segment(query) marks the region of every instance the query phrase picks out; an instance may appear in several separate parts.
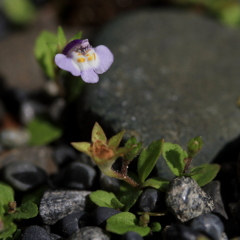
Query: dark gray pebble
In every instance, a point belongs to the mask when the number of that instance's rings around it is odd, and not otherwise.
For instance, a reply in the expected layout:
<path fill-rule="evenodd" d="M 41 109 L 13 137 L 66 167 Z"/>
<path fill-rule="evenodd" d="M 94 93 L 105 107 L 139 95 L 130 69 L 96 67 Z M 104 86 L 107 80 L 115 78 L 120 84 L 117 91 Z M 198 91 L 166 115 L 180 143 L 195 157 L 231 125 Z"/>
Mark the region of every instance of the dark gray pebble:
<path fill-rule="evenodd" d="M 41 200 L 40 206 L 39 209 L 39 213 L 42 218 L 43 222 L 46 224 L 52 225 L 54 224 L 59 220 L 72 213 L 75 213 L 84 210 L 86 201 L 86 197 L 91 193 L 88 191 L 67 191 L 61 190 L 59 191 L 49 191 L 45 192 Z"/>
<path fill-rule="evenodd" d="M 50 236 L 51 240 L 62 240 L 65 239 L 60 236 L 56 234 L 51 233 Z"/>
<path fill-rule="evenodd" d="M 49 234 L 48 234 L 46 230 L 38 226 L 31 226 L 27 227 L 24 231 L 22 235 L 22 239 L 20 240 L 51 240 L 51 238 Z"/>
<path fill-rule="evenodd" d="M 166 229 L 165 234 L 167 240 L 197 240 L 197 238 L 200 234 L 194 230 L 189 227 L 182 224 L 174 224 Z"/>
<path fill-rule="evenodd" d="M 61 219 L 56 223 L 61 234 L 62 235 L 65 237 L 68 237 L 74 233 L 78 230 L 80 229 L 78 228 L 83 226 L 79 226 L 79 221 L 81 221 L 81 225 L 85 225 L 83 223 L 86 218 L 86 214 L 84 211 L 80 211 L 82 212 L 79 212 L 67 215 L 67 216 Z"/>
<path fill-rule="evenodd" d="M 30 190 L 44 183 L 47 179 L 47 175 L 45 171 L 44 170 L 29 162 L 12 162 L 4 166 L 3 171 L 3 176 L 4 180 L 10 184 L 11 186 L 17 190 L 21 191 L 25 191 Z"/>
<path fill-rule="evenodd" d="M 110 177 L 102 173 L 101 172 L 100 179 L 100 187 L 101 189 L 109 192 L 113 192 L 115 193 L 119 191 L 120 185 L 120 181 L 118 179 Z"/>
<path fill-rule="evenodd" d="M 156 189 L 154 189 L 150 188 L 145 190 L 144 191 L 141 195 L 139 199 L 139 210 L 143 212 L 151 212 L 155 211 L 160 208 L 160 206 L 164 204 L 164 197 L 165 197 L 163 193 Z"/>
<path fill-rule="evenodd" d="M 105 207 L 104 207 L 99 207 L 95 209 L 93 215 L 93 219 L 94 225 L 101 227 L 105 227 L 106 221 L 106 220 L 112 216 L 117 214 L 121 212 L 121 211 L 111 208 Z"/>
<path fill-rule="evenodd" d="M 121 240 L 143 240 L 143 239 L 138 233 L 131 231 L 128 232 L 123 235 Z"/>
<path fill-rule="evenodd" d="M 190 226 L 192 229 L 202 233 L 209 237 L 213 240 L 220 240 L 224 231 L 224 226 L 222 222 L 219 217 L 213 214 L 205 214 L 195 218 L 191 221 Z"/>
<path fill-rule="evenodd" d="M 184 222 L 196 217 L 202 214 L 210 213 L 214 209 L 214 205 L 213 201 L 209 195 L 202 190 L 199 186 L 196 181 L 189 177 L 176 177 L 170 184 L 168 190 L 166 194 L 166 203 L 169 209 L 176 218 L 182 222 Z"/>
<path fill-rule="evenodd" d="M 89 190 L 92 188 L 96 175 L 96 170 L 90 166 L 86 164 L 79 162 L 72 162 L 64 169 L 58 174 L 53 178 L 53 182 L 56 186 L 80 190 Z"/>
<path fill-rule="evenodd" d="M 53 158 L 58 165 L 60 166 L 64 164 L 68 163 L 68 164 L 73 161 L 76 160 L 77 156 L 77 154 L 76 152 L 71 145 L 62 144 L 58 146 L 54 149 L 53 156 Z"/>
<path fill-rule="evenodd" d="M 84 227 L 80 229 L 68 238 L 68 240 L 102 240 L 108 240 L 110 239 L 108 235 L 104 233 L 104 230 L 98 227 Z"/>
<path fill-rule="evenodd" d="M 223 202 L 220 190 L 220 182 L 218 181 L 213 181 L 202 187 L 202 189 L 208 194 L 209 194 L 212 199 L 214 203 L 214 212 L 221 214 L 221 215 L 227 219 L 228 219 L 227 213 L 226 213 Z"/>

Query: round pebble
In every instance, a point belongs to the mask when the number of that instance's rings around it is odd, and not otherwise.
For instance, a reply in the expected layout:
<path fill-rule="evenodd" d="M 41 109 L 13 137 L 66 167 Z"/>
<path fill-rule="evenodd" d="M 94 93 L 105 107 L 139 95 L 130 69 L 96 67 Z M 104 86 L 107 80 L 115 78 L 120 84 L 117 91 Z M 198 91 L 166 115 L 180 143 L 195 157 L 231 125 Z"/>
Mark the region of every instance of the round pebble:
<path fill-rule="evenodd" d="M 11 186 L 17 190 L 21 191 L 25 191 L 30 190 L 42 184 L 47 181 L 47 175 L 45 171 L 44 170 L 29 162 L 12 162 L 4 166 L 3 171 L 3 176 L 4 180 L 10 184 Z"/>
<path fill-rule="evenodd" d="M 49 234 L 48 235 L 47 231 L 42 228 L 38 226 L 30 226 L 26 228 L 22 235 L 22 236 L 21 240 L 51 240 L 51 238 Z"/>
<path fill-rule="evenodd" d="M 189 177 L 176 177 L 170 184 L 168 190 L 166 194 L 166 203 L 169 209 L 176 218 L 182 222 L 184 222 L 201 215 L 202 214 L 210 213 L 214 209 L 214 205 L 213 201 L 209 195 L 200 188 L 196 181 Z"/>
<path fill-rule="evenodd" d="M 164 197 L 159 190 L 150 188 L 145 190 L 144 191 L 141 195 L 139 199 L 139 210 L 143 212 L 151 212 L 155 211 L 160 208 L 161 203 L 164 203 Z"/>
<path fill-rule="evenodd" d="M 86 216 L 86 213 L 83 211 L 75 213 L 71 214 L 70 214 L 63 218 L 58 221 L 57 224 L 59 230 L 62 234 L 64 237 L 68 237 L 74 233 L 78 230 L 79 230 L 79 222 L 80 220 L 83 225 L 84 216 Z"/>
<path fill-rule="evenodd" d="M 120 185 L 120 181 L 118 179 L 110 177 L 102 173 L 101 172 L 100 179 L 100 187 L 101 189 L 106 191 L 115 193 L 119 191 Z"/>
<path fill-rule="evenodd" d="M 191 221 L 190 226 L 193 229 L 202 233 L 203 233 L 208 236 L 212 239 L 215 240 L 220 240 L 224 231 L 224 226 L 222 222 L 219 217 L 213 214 L 204 214 L 206 215 L 202 215 L 195 218 Z"/>
<path fill-rule="evenodd" d="M 131 231 L 128 232 L 123 235 L 121 240 L 143 240 L 143 239 L 138 233 Z"/>
<path fill-rule="evenodd" d="M 111 208 L 105 207 L 99 207 L 97 208 L 96 208 L 93 214 L 93 217 L 94 225 L 101 227 L 104 227 L 106 223 L 106 220 L 112 216 L 117 214 L 121 212 L 121 211 Z"/>
<path fill-rule="evenodd" d="M 86 164 L 78 162 L 74 162 L 69 164 L 69 165 L 53 178 L 53 183 L 57 186 L 73 189 L 82 190 L 89 190 L 92 188 L 96 175 L 96 170 L 90 166 Z"/>

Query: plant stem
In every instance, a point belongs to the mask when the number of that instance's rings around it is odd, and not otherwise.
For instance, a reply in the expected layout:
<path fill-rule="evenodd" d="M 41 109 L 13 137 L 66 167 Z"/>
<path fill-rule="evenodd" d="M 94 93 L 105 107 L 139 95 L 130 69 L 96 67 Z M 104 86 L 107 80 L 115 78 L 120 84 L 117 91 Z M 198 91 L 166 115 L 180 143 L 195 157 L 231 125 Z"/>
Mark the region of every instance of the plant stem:
<path fill-rule="evenodd" d="M 192 161 L 192 157 L 190 157 L 183 160 L 186 162 L 183 172 L 183 174 L 184 174 L 188 172 L 188 169 Z"/>

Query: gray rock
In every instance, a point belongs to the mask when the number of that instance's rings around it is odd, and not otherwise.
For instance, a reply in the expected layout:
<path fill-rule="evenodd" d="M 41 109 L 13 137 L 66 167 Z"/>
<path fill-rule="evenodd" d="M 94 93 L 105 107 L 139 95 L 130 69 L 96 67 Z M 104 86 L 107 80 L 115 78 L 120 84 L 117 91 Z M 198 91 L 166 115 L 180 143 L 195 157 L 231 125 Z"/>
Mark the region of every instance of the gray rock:
<path fill-rule="evenodd" d="M 216 212 L 220 214 L 227 219 L 228 219 L 228 217 L 224 207 L 223 201 L 221 196 L 220 187 L 220 182 L 218 181 L 213 181 L 202 187 L 202 188 L 212 199 L 214 203 L 214 212 Z"/>
<path fill-rule="evenodd" d="M 223 239 L 224 226 L 220 219 L 220 218 L 213 214 L 206 214 L 197 217 L 191 221 L 190 226 L 193 230 L 203 233 L 208 236 L 213 240 L 219 240 Z"/>
<path fill-rule="evenodd" d="M 152 141 L 162 138 L 169 142 L 175 142 L 185 147 L 190 139 L 197 136 L 202 136 L 205 144 L 201 152 L 193 162 L 194 165 L 210 162 L 223 147 L 228 142 L 236 138 L 239 134 L 240 125 L 239 121 L 240 112 L 236 105 L 239 94 L 240 83 L 239 79 L 240 73 L 239 63 L 240 49 L 240 35 L 239 31 L 227 28 L 208 18 L 183 11 L 150 10 L 146 9 L 125 14 L 108 24 L 99 34 L 94 45 L 103 44 L 109 47 L 114 55 L 115 61 L 108 72 L 100 76 L 99 83 L 86 85 L 85 95 L 79 104 L 85 107 L 85 110 L 102 119 L 103 127 L 110 128 L 117 132 L 123 129 L 127 129 L 126 136 L 134 135 L 148 146 Z M 159 161 L 157 167 L 161 177 L 171 178 L 172 176 L 165 162 Z"/>
<path fill-rule="evenodd" d="M 2 171 L 3 179 L 10 184 L 13 188 L 18 190 L 21 191 L 27 191 L 32 189 L 46 182 L 47 180 L 47 175 L 45 171 L 31 163 L 27 162 L 12 162 L 4 166 Z"/>
<path fill-rule="evenodd" d="M 51 240 L 51 237 L 50 236 L 45 229 L 41 228 L 42 227 L 32 225 L 32 226 L 27 227 L 24 231 L 22 235 L 22 240 Z"/>
<path fill-rule="evenodd" d="M 189 177 L 177 177 L 173 179 L 169 186 L 169 188 L 166 194 L 166 203 L 169 209 L 176 218 L 182 222 L 185 222 L 202 214 L 210 213 L 214 209 L 214 205 L 213 201 L 209 195 L 202 190 L 199 186 L 196 181 Z"/>
<path fill-rule="evenodd" d="M 30 135 L 28 131 L 25 129 L 5 129 L 0 132 L 0 142 L 3 146 L 7 148 L 11 148 L 27 146 L 28 143 L 30 139 Z"/>
<path fill-rule="evenodd" d="M 36 146 L 32 147 L 26 147 L 15 149 L 5 152 L 4 153 L 0 155 L 0 168 L 11 162 L 28 162 L 38 166 L 43 169 L 49 174 L 55 173 L 57 171 L 57 167 L 54 161 L 52 156 L 53 152 L 51 147 L 43 146 Z"/>
<path fill-rule="evenodd" d="M 120 183 L 119 179 L 113 178 L 106 175 L 102 173 L 100 173 L 100 187 L 101 189 L 109 192 L 113 192 L 115 193 L 119 191 L 120 187 Z"/>
<path fill-rule="evenodd" d="M 85 240 L 107 240 L 111 239 L 102 231 L 104 230 L 98 227 L 84 227 L 80 229 L 68 238 L 68 240 L 80 240 L 78 239 Z"/>
<path fill-rule="evenodd" d="M 58 191 L 49 191 L 45 192 L 41 200 L 40 206 L 39 208 L 39 212 L 42 219 L 45 224 L 53 225 L 54 224 L 59 220 L 69 214 L 78 212 L 84 210 L 85 206 L 86 198 L 90 193 L 89 191 L 67 191 L 62 190 Z"/>

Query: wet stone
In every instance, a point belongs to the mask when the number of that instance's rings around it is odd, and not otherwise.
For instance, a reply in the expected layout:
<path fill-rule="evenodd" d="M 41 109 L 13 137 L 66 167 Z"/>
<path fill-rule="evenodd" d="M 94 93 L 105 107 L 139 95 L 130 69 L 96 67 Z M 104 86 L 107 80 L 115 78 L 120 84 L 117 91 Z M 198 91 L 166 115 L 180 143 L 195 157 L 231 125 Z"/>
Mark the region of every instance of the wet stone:
<path fill-rule="evenodd" d="M 93 214 L 93 219 L 94 225 L 101 227 L 105 227 L 106 221 L 106 220 L 112 216 L 113 216 L 121 212 L 121 211 L 111 208 L 105 207 L 99 207 L 97 208 L 96 208 Z"/>
<path fill-rule="evenodd" d="M 106 191 L 115 193 L 119 191 L 120 187 L 120 181 L 118 179 L 110 177 L 102 173 L 99 174 L 101 174 L 100 177 L 100 187 L 101 189 Z"/>
<path fill-rule="evenodd" d="M 67 216 L 61 219 L 56 223 L 58 227 L 57 227 L 61 233 L 62 233 L 64 237 L 68 237 L 74 233 L 78 230 L 79 230 L 79 219 L 82 223 L 84 216 L 87 214 L 83 211 L 79 212 L 67 215 Z"/>
<path fill-rule="evenodd" d="M 190 227 L 195 230 L 199 232 L 203 233 L 207 236 L 208 236 L 213 240 L 221 240 L 223 235 L 224 230 L 224 226 L 222 222 L 219 217 L 213 214 L 204 214 L 193 219 L 190 224 Z"/>
<path fill-rule="evenodd" d="M 144 190 L 144 191 L 141 195 L 139 199 L 139 210 L 143 212 L 153 212 L 157 210 L 160 206 L 164 204 L 164 197 L 165 197 L 159 190 L 155 189 L 152 189 L 151 188 Z"/>
<path fill-rule="evenodd" d="M 22 235 L 22 240 L 51 240 L 51 238 L 49 234 L 48 234 L 46 230 L 38 226 L 30 226 L 28 227 L 24 230 L 24 231 Z"/>
<path fill-rule="evenodd" d="M 45 224 L 53 225 L 54 224 L 59 220 L 72 213 L 75 213 L 84 210 L 86 201 L 86 197 L 91 193 L 88 191 L 68 191 L 60 190 L 58 191 L 49 191 L 45 192 L 41 200 L 39 209 L 39 213 L 42 219 Z"/>
<path fill-rule="evenodd" d="M 79 162 L 72 162 L 53 178 L 53 182 L 56 186 L 73 189 L 82 190 L 90 190 L 93 186 L 94 181 L 96 176 L 96 170 L 90 166 L 86 164 Z"/>
<path fill-rule="evenodd" d="M 88 240 L 92 239 L 97 240 L 107 240 L 111 239 L 104 233 L 104 230 L 98 227 L 84 227 L 80 229 L 75 233 L 68 238 L 68 240 L 77 240 L 79 239 L 84 240 Z"/>
<path fill-rule="evenodd" d="M 218 181 L 211 181 L 211 182 L 201 188 L 212 198 L 212 199 L 214 203 L 214 212 L 221 214 L 221 215 L 227 219 L 228 219 L 228 217 L 224 207 L 223 201 L 221 196 L 220 187 L 220 182 Z"/>
<path fill-rule="evenodd" d="M 46 172 L 42 169 L 31 163 L 27 162 L 12 162 L 4 166 L 2 171 L 4 180 L 10 184 L 13 188 L 18 190 L 21 191 L 25 191 L 30 190 L 42 184 L 47 181 L 47 176 Z"/>
<path fill-rule="evenodd" d="M 235 103 L 239 96 L 240 83 L 239 79 L 240 73 L 239 63 L 240 49 L 240 32 L 223 26 L 211 19 L 194 13 L 162 9 L 143 9 L 120 16 L 108 24 L 98 35 L 93 45 L 104 44 L 113 52 L 115 61 L 109 70 L 101 76 L 99 83 L 86 85 L 84 97 L 79 102 L 79 106 L 84 106 L 85 113 L 89 112 L 98 119 L 102 119 L 102 128 L 111 129 L 117 133 L 125 128 L 127 138 L 133 135 L 143 142 L 145 146 L 158 139 L 162 138 L 166 141 L 176 143 L 185 148 L 189 140 L 196 136 L 202 136 L 205 145 L 198 156 L 192 163 L 196 166 L 212 161 L 225 145 L 239 136 L 240 122 L 240 112 Z M 171 179 L 173 176 L 165 161 L 157 161 L 157 168 L 159 177 Z M 79 116 L 86 116 L 80 109 Z M 230 85 L 228 79 L 232 79 Z"/>
<path fill-rule="evenodd" d="M 184 222 L 201 215 L 212 212 L 214 208 L 214 203 L 210 196 L 200 188 L 196 181 L 189 177 L 178 177 L 173 179 L 169 186 L 169 188 L 166 194 L 166 203 L 169 209 L 172 213 L 179 221 Z"/>

